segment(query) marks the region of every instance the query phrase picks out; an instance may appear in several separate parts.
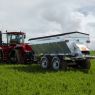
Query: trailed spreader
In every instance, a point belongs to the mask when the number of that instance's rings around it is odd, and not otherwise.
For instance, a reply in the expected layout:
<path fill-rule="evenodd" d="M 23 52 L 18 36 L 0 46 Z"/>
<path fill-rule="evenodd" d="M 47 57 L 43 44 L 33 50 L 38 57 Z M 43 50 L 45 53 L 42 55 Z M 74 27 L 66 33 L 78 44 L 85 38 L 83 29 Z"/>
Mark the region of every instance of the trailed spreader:
<path fill-rule="evenodd" d="M 30 42 L 32 46 L 34 52 L 35 60 L 36 60 L 41 63 L 42 68 L 46 69 L 51 67 L 52 68 L 55 70 L 57 70 L 61 68 L 66 69 L 67 69 L 68 66 L 76 66 L 80 68 L 84 69 L 88 71 L 89 70 L 91 65 L 90 60 L 90 59 L 95 57 L 90 56 L 90 52 L 86 45 L 83 44 L 79 42 L 80 41 L 76 38 L 75 40 L 77 41 L 75 41 L 69 38 L 71 37 L 68 32 L 67 34 L 63 34 L 48 36 L 35 38 L 29 39 Z M 71 40 L 68 40 L 67 41 L 66 37 L 69 37 L 67 38 Z M 68 34 L 70 36 L 67 36 Z M 72 32 L 75 33 L 77 32 Z M 78 33 L 80 33 L 79 31 Z M 65 35 L 65 39 L 64 37 Z M 89 40 L 88 41 L 89 43 Z"/>

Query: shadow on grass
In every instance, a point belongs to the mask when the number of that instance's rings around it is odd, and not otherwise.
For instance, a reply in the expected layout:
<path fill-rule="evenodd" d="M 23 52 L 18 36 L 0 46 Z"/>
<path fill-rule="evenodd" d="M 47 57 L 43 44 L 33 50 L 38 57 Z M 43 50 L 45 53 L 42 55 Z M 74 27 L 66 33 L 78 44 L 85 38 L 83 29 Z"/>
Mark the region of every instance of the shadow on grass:
<path fill-rule="evenodd" d="M 41 68 L 41 66 L 37 64 L 37 65 L 32 64 L 34 65 L 25 65 L 21 64 L 23 65 L 14 65 L 13 67 L 13 65 L 7 68 L 15 70 L 22 72 L 31 73 L 43 73 L 43 74 L 47 72 L 50 73 L 55 72 L 59 72 L 51 69 L 47 69 L 47 70 Z"/>
<path fill-rule="evenodd" d="M 19 65 L 11 65 L 7 68 L 15 70 L 22 72 L 31 73 L 44 73 L 42 74 L 49 73 L 55 73 L 59 71 L 67 72 L 68 70 L 68 72 L 71 71 L 75 72 L 79 71 L 85 73 L 89 73 L 81 69 L 73 67 L 70 67 L 66 70 L 61 69 L 57 71 L 52 69 L 52 68 L 46 70 L 41 68 L 41 66 L 37 64 L 28 65 L 30 64 L 26 65 L 21 64 Z"/>

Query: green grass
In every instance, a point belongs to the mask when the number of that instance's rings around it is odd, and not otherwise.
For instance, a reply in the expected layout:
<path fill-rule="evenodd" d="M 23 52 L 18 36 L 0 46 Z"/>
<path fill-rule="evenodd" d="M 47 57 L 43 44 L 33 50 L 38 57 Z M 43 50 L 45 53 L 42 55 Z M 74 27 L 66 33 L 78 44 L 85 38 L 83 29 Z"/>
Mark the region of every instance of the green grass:
<path fill-rule="evenodd" d="M 91 51 L 91 53 L 90 51 L 91 55 L 95 55 L 95 51 Z"/>
<path fill-rule="evenodd" d="M 41 69 L 39 65 L 22 65 L 0 64 L 0 95 L 95 95 L 95 60 L 91 60 L 92 65 L 90 70 L 88 74 L 78 70 L 72 69 L 65 72 L 61 70 L 62 71 L 45 70 Z"/>

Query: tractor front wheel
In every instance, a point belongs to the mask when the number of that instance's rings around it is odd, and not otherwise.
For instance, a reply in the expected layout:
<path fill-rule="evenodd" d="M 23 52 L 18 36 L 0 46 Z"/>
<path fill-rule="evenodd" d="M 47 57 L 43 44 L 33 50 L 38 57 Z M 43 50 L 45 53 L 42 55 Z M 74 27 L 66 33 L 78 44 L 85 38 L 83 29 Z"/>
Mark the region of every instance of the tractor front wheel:
<path fill-rule="evenodd" d="M 17 61 L 16 50 L 12 50 L 10 53 L 9 57 L 9 61 L 12 63 L 17 63 Z"/>
<path fill-rule="evenodd" d="M 14 49 L 16 50 L 12 50 L 9 56 L 10 62 L 13 63 L 24 63 L 24 60 L 22 54 L 19 49 Z"/>

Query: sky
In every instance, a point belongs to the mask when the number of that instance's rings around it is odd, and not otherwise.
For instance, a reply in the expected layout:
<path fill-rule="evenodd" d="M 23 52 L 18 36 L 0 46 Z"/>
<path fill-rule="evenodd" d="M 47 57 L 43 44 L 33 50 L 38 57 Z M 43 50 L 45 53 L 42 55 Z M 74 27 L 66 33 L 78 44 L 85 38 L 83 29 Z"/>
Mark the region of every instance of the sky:
<path fill-rule="evenodd" d="M 50 35 L 55 34 L 64 33 L 69 32 L 78 31 L 90 34 L 91 43 L 90 46 L 93 49 L 95 49 L 95 46 L 93 45 L 95 42 L 95 4 L 95 0 L 0 0 L 0 30 L 4 32 L 7 30 L 8 31 L 21 31 L 25 32 L 27 36 L 27 40 L 30 38 L 34 38 L 34 37 Z"/>

